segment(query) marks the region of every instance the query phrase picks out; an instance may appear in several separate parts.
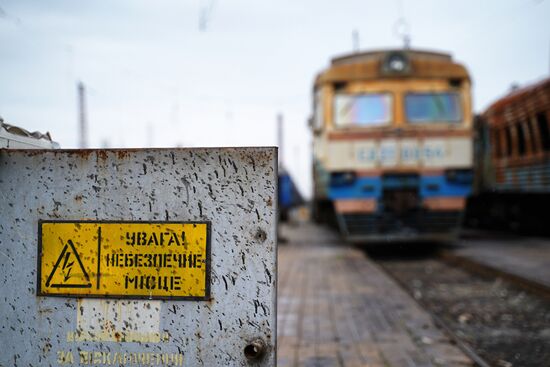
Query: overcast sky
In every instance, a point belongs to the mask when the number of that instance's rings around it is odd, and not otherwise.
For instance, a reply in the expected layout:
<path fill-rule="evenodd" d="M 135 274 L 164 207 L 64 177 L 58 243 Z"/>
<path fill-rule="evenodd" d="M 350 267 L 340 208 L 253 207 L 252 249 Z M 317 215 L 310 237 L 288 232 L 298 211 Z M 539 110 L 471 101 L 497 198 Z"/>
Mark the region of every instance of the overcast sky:
<path fill-rule="evenodd" d="M 304 193 L 310 194 L 310 170 L 311 141 L 306 122 L 311 110 L 310 91 L 314 75 L 329 64 L 330 57 L 352 51 L 352 31 L 358 30 L 361 49 L 402 47 L 402 41 L 395 33 L 395 24 L 401 16 L 408 21 L 413 47 L 446 51 L 469 68 L 474 82 L 474 109 L 479 112 L 516 82 L 522 85 L 548 76 L 550 65 L 550 1 L 538 0 L 452 0 L 355 1 L 285 0 L 271 1 L 217 0 L 123 0 L 85 1 L 64 0 L 0 1 L 0 114 L 6 122 L 31 130 L 48 131 L 66 149 L 78 145 L 76 91 L 76 80 L 82 80 L 87 88 L 89 131 L 89 142 L 92 147 L 248 146 L 276 145 L 276 114 L 283 113 L 285 123 L 284 162 Z"/>

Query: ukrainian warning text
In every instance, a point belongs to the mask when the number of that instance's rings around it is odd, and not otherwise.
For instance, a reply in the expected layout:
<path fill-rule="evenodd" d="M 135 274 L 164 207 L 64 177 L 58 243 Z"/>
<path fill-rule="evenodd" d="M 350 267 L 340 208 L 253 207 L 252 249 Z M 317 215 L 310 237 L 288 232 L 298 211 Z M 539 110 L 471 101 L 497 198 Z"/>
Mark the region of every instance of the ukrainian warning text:
<path fill-rule="evenodd" d="M 44 221 L 39 223 L 39 295 L 55 295 L 76 296 L 163 299 L 181 298 L 186 299 L 208 299 L 210 228 L 208 222 L 177 223 L 153 222 L 56 222 Z"/>

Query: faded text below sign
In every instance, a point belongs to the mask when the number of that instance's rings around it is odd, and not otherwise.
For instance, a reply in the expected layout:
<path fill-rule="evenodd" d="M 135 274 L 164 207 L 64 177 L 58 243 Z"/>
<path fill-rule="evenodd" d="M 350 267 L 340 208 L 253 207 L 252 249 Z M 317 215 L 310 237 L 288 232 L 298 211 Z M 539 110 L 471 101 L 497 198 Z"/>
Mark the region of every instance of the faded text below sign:
<path fill-rule="evenodd" d="M 43 296 L 107 297 L 122 298 L 172 299 L 205 300 L 209 298 L 210 248 L 210 227 L 208 222 L 117 222 L 83 221 L 41 221 L 39 225 L 38 288 L 37 294 Z"/>

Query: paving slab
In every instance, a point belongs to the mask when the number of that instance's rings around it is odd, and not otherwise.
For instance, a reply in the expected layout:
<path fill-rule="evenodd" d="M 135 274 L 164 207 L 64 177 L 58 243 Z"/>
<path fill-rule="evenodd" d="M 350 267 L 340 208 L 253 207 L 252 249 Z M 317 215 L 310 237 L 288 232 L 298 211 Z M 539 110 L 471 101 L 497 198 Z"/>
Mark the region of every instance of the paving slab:
<path fill-rule="evenodd" d="M 430 316 L 403 290 L 360 250 L 344 244 L 334 231 L 311 224 L 302 224 L 298 226 L 282 226 L 280 234 L 288 240 L 279 247 L 278 275 L 278 366 L 370 366 L 398 367 L 405 366 L 470 366 L 474 363 L 436 326 Z"/>

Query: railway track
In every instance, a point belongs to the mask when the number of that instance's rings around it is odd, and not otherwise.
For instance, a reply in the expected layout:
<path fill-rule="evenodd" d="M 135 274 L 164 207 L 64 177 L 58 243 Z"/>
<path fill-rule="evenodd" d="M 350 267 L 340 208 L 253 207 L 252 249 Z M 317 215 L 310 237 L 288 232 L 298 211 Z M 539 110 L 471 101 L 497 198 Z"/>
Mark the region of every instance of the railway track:
<path fill-rule="evenodd" d="M 548 300 L 550 300 L 550 288 L 548 286 L 507 271 L 474 260 L 470 258 L 454 254 L 452 251 L 444 250 L 437 253 L 438 258 L 447 263 L 454 266 L 459 267 L 483 277 L 490 278 L 501 278 L 518 287 L 535 294 Z"/>
<path fill-rule="evenodd" d="M 550 310 L 550 292 L 547 288 L 512 274 L 505 273 L 476 262 L 455 256 L 451 252 L 428 251 L 421 254 L 407 253 L 395 256 L 395 248 L 392 254 L 376 251 L 369 254 L 372 259 L 395 280 L 424 308 L 431 313 L 436 323 L 448 333 L 462 350 L 466 353 L 480 366 L 512 367 L 521 366 L 546 366 L 550 358 Z"/>

